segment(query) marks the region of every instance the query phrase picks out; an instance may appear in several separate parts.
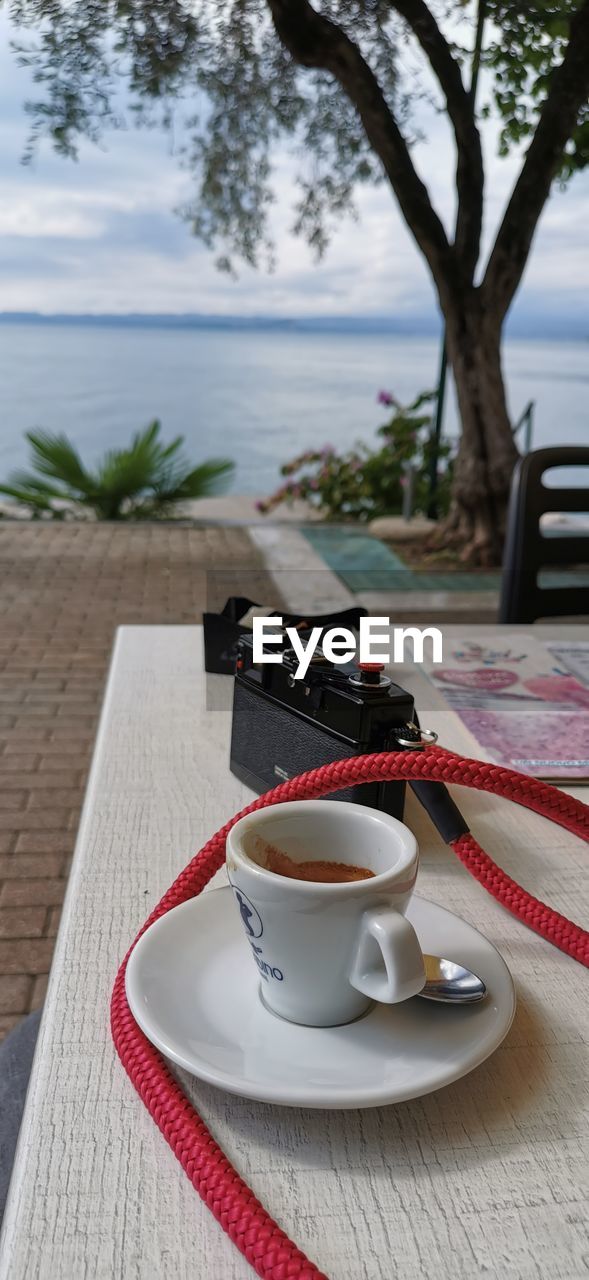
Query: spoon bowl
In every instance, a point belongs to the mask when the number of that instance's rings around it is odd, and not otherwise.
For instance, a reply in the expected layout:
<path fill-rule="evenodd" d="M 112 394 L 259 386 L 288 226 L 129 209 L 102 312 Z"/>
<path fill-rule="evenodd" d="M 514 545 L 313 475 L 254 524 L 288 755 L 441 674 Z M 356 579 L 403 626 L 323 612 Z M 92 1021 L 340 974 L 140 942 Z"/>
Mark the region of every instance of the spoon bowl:
<path fill-rule="evenodd" d="M 445 1003 L 471 1003 L 478 1002 L 485 998 L 487 991 L 486 985 L 481 978 L 463 966 L 453 961 L 430 955 L 423 955 L 427 980 L 419 996 L 425 999 Z"/>

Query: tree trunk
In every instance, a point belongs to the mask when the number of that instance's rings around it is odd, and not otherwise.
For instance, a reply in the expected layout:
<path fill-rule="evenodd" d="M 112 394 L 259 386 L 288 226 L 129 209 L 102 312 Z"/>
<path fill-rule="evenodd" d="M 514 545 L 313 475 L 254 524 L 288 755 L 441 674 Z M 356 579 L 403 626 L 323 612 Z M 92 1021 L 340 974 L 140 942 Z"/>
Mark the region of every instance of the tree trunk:
<path fill-rule="evenodd" d="M 461 560 L 486 567 L 500 564 L 505 530 L 505 521 L 511 476 L 518 454 L 513 438 L 507 405 L 501 362 L 501 321 L 485 304 L 480 290 L 472 290 L 468 295 L 446 301 L 446 336 L 448 356 L 455 380 L 462 431 L 454 472 L 450 512 L 439 529 L 436 540 L 438 545 L 455 545 L 460 548 Z"/>

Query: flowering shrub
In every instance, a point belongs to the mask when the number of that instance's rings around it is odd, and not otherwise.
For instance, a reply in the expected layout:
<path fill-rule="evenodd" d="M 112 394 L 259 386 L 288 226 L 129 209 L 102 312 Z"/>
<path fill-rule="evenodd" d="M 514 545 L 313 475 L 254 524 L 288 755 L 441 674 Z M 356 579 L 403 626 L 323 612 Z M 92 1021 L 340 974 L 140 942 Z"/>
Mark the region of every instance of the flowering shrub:
<path fill-rule="evenodd" d="M 390 419 L 376 431 L 384 442 L 375 448 L 362 443 L 339 455 L 331 444 L 319 450 L 309 450 L 283 465 L 280 474 L 287 479 L 271 496 L 257 504 L 259 510 L 266 515 L 281 504 L 303 499 L 328 518 L 365 520 L 401 512 L 408 468 L 414 470 L 413 509 L 425 512 L 429 490 L 429 470 L 431 455 L 432 406 L 436 398 L 435 392 L 423 392 L 408 406 L 402 406 L 389 391 L 378 392 L 377 402 L 391 411 Z M 437 505 L 442 514 L 448 508 L 453 446 L 443 441 L 439 450 Z"/>

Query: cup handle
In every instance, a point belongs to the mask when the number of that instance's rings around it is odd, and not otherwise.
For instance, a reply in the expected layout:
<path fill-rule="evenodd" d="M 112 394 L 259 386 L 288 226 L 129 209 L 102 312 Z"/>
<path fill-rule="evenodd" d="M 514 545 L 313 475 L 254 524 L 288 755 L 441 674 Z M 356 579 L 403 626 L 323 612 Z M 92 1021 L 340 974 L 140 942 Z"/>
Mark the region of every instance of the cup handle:
<path fill-rule="evenodd" d="M 363 914 L 360 932 L 349 978 L 351 985 L 375 1001 L 392 1004 L 405 1000 L 419 993 L 425 984 L 426 977 L 422 952 L 414 928 L 405 917 L 393 908 L 378 907 L 367 911 Z"/>

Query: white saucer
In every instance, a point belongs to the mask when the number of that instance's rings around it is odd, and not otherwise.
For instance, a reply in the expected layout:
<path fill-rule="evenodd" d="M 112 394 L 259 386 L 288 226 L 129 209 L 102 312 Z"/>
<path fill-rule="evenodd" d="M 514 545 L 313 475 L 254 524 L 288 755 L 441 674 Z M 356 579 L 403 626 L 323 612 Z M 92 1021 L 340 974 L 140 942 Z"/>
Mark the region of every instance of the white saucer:
<path fill-rule="evenodd" d="M 276 1104 L 337 1109 L 377 1106 L 417 1097 L 455 1081 L 485 1060 L 502 1043 L 515 1012 L 515 993 L 509 969 L 490 942 L 463 920 L 433 903 L 414 897 L 408 912 L 424 951 L 456 960 L 483 977 L 490 993 L 483 1002 L 460 1008 L 433 1004 L 417 997 L 394 1006 L 377 1005 L 355 1023 L 331 1028 L 306 1028 L 281 1020 L 264 1007 L 258 995 L 258 977 L 229 887 L 204 893 L 174 909 L 154 923 L 133 949 L 126 972 L 126 993 L 132 1013 L 147 1037 L 169 1058 L 199 1078 L 238 1095 Z"/>

